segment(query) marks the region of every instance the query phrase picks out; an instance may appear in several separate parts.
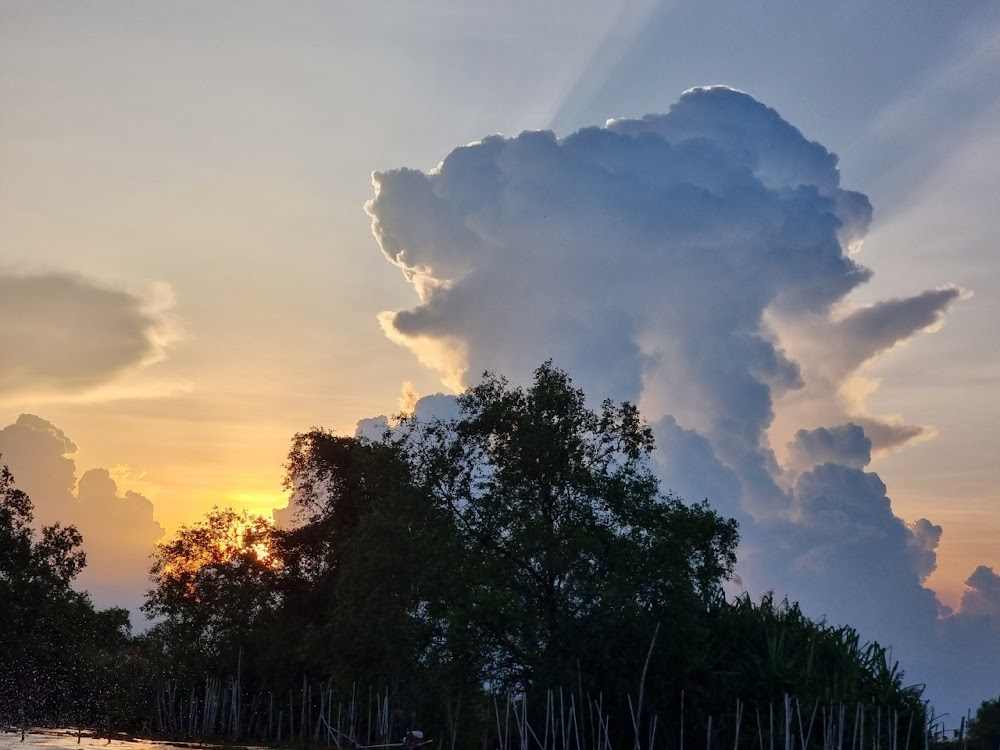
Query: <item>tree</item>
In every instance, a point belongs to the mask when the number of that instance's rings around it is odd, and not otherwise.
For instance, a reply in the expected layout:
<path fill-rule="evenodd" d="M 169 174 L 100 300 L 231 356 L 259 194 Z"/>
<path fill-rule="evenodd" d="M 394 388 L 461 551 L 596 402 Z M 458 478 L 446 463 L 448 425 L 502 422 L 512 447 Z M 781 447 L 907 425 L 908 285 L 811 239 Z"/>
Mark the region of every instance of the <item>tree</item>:
<path fill-rule="evenodd" d="M 595 412 L 565 373 L 546 362 L 536 371 L 533 386 L 523 390 L 492 374 L 459 398 L 460 413 L 457 419 L 422 421 L 405 417 L 379 441 L 340 437 L 319 429 L 294 437 L 286 483 L 297 509 L 298 525 L 275 536 L 284 573 L 279 623 L 307 656 L 302 663 L 319 665 L 345 682 L 401 685 L 409 701 L 470 706 L 488 689 L 495 691 L 564 687 L 625 696 L 634 693 L 653 632 L 662 628 L 654 668 L 661 675 L 684 662 L 691 643 L 703 638 L 706 612 L 734 567 L 737 528 L 707 508 L 662 493 L 647 464 L 654 437 L 634 406 L 607 401 Z M 608 708 L 627 713 L 625 704 Z"/>
<path fill-rule="evenodd" d="M 394 704 L 426 728 L 456 727 L 451 710 L 462 706 L 463 743 L 481 741 L 480 728 L 492 724 L 492 698 L 507 691 L 534 695 L 529 711 L 544 711 L 546 688 L 605 697 L 602 710 L 616 727 L 630 726 L 640 681 L 645 676 L 644 703 L 663 717 L 662 731 L 701 741 L 710 716 L 718 739 L 733 738 L 732 708 L 740 700 L 752 707 L 757 739 L 775 741 L 770 710 L 791 695 L 824 717 L 855 703 L 875 712 L 890 710 L 908 724 L 924 725 L 919 688 L 903 687 L 902 674 L 878 644 L 862 646 L 855 631 L 811 621 L 792 603 L 726 601 L 722 586 L 734 569 L 738 527 L 703 504 L 688 504 L 661 489 L 648 464 L 654 436 L 632 404 L 606 401 L 593 410 L 566 373 L 545 362 L 524 389 L 488 372 L 480 383 L 458 397 L 459 415 L 452 419 L 401 418 L 379 440 L 345 437 L 317 429 L 295 436 L 286 467 L 297 523 L 279 530 L 262 520 L 218 509 L 158 547 L 147 611 L 164 618 L 156 630 L 178 676 L 233 675 L 241 648 L 242 684 L 253 691 L 284 696 L 304 712 L 304 679 L 346 691 L 389 688 Z M 682 694 L 689 723 L 676 722 Z"/>
<path fill-rule="evenodd" d="M 457 398 L 462 412 L 457 420 L 422 423 L 408 419 L 388 441 L 401 440 L 409 458 L 415 483 L 434 505 L 450 516 L 461 560 L 454 561 L 453 589 L 441 606 L 443 638 L 435 656 L 444 661 L 479 659 L 480 679 L 493 686 L 514 689 L 571 687 L 586 679 L 596 691 L 626 681 L 635 685 L 654 629 L 661 623 L 671 636 L 720 594 L 722 582 L 732 573 L 738 536 L 736 522 L 722 519 L 705 505 L 687 505 L 671 495 L 663 495 L 647 464 L 654 438 L 633 404 L 605 401 L 597 412 L 588 408 L 583 392 L 573 387 L 568 375 L 548 362 L 538 368 L 529 389 L 514 388 L 502 377 L 486 373 L 482 382 Z"/>
<path fill-rule="evenodd" d="M 241 649 L 248 649 L 262 622 L 270 616 L 277 599 L 278 561 L 273 554 L 273 528 L 266 518 L 244 512 L 215 508 L 199 523 L 182 526 L 175 537 L 156 544 L 150 574 L 153 586 L 147 593 L 143 609 L 150 618 L 164 618 L 154 628 L 156 634 L 176 656 L 175 666 L 203 673 L 234 669 L 241 656 Z"/>
<path fill-rule="evenodd" d="M 977 710 L 975 715 L 969 723 L 968 732 L 970 745 L 977 750 L 997 750 L 1000 746 L 1000 698 L 984 701 Z"/>
<path fill-rule="evenodd" d="M 448 574 L 449 520 L 438 512 L 414 483 L 408 456 L 397 441 L 375 442 L 340 436 L 319 429 L 295 436 L 289 456 L 286 489 L 291 489 L 297 524 L 276 534 L 276 546 L 283 566 L 280 626 L 297 635 L 303 663 L 348 683 L 384 685 L 426 685 L 426 675 L 419 679 L 420 657 L 435 635 L 426 615 L 428 606 L 447 595 L 442 584 Z M 415 686 L 411 698 L 421 691 Z"/>
<path fill-rule="evenodd" d="M 125 610 L 95 611 L 86 594 L 74 591 L 70 584 L 86 563 L 81 536 L 73 526 L 47 525 L 36 535 L 32 528 L 33 508 L 30 498 L 15 486 L 12 474 L 5 465 L 0 465 L 0 614 L 0 722 L 44 723 L 69 716 L 82 720 L 95 715 L 94 690 L 99 664 L 130 635 Z"/>

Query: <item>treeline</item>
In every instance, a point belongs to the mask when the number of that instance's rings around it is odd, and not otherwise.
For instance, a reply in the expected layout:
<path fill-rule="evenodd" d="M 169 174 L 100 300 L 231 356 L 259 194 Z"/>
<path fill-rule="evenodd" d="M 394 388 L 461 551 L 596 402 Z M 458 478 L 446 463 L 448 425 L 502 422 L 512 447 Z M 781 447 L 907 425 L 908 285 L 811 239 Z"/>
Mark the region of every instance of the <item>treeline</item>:
<path fill-rule="evenodd" d="M 95 610 L 86 594 L 74 591 L 70 584 L 86 563 L 79 533 L 72 527 L 52 526 L 33 531 L 33 508 L 29 496 L 17 489 L 8 468 L 0 464 L 0 725 L 72 724 L 104 727 L 118 710 L 130 682 L 140 677 L 133 666 L 144 661 L 132 636 L 126 609 Z"/>
<path fill-rule="evenodd" d="M 733 574 L 738 527 L 708 507 L 663 494 L 648 467 L 653 435 L 633 405 L 606 402 L 593 411 L 565 373 L 546 363 L 524 390 L 490 374 L 458 399 L 460 414 L 452 420 L 403 418 L 379 440 L 348 438 L 317 429 L 294 437 L 286 480 L 297 518 L 287 529 L 248 514 L 216 509 L 156 548 L 145 610 L 155 623 L 146 634 L 131 638 L 120 612 L 97 613 L 67 586 L 82 561 L 66 531 L 58 554 L 44 540 L 29 543 L 56 574 L 43 597 L 13 583 L 2 590 L 21 614 L 3 640 L 0 721 L 27 710 L 17 664 L 26 665 L 49 709 L 33 711 L 31 721 L 76 720 L 179 735 L 359 745 L 400 741 L 403 731 L 416 728 L 447 746 L 582 748 L 649 747 L 718 741 L 761 750 L 809 746 L 846 748 L 844 734 L 862 732 L 863 746 L 900 750 L 923 746 L 928 717 L 919 686 L 909 686 L 882 646 L 862 643 L 856 631 L 808 619 L 795 604 L 772 599 L 727 601 L 721 587 Z M 85 612 L 63 665 L 43 644 L 63 639 L 58 618 L 42 621 L 30 607 L 54 591 L 57 610 L 73 599 Z M 18 494 L 7 482 L 4 507 Z"/>

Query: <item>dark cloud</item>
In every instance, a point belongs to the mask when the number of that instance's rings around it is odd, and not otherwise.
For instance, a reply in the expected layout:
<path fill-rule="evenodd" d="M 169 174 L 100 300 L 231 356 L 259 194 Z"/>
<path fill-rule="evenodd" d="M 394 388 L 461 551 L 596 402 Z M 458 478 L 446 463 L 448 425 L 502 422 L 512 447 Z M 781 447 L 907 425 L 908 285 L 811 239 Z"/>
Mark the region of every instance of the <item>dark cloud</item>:
<path fill-rule="evenodd" d="M 921 584 L 933 573 L 937 566 L 936 550 L 939 544 L 943 531 L 942 526 L 931 523 L 927 518 L 921 518 L 909 524 L 910 535 L 907 541 L 910 555 L 910 564 L 912 569 L 916 574 Z"/>
<path fill-rule="evenodd" d="M 835 323 L 831 328 L 835 338 L 827 344 L 836 353 L 839 365 L 845 372 L 854 370 L 869 359 L 899 343 L 907 340 L 917 332 L 928 328 L 940 322 L 947 307 L 963 294 L 957 287 L 949 286 L 941 289 L 931 290 L 906 298 L 889 300 L 858 309 Z"/>
<path fill-rule="evenodd" d="M 979 566 L 965 581 L 966 589 L 963 594 L 961 604 L 961 611 L 968 616 L 987 618 L 994 628 L 1000 630 L 1000 578 L 991 567 Z"/>
<path fill-rule="evenodd" d="M 124 291 L 101 287 L 83 278 L 64 274 L 18 275 L 0 273 L 0 349 L 4 354 L 4 363 L 0 370 L 0 397 L 26 393 L 76 393 L 104 383 L 128 369 L 159 357 L 165 333 L 165 323 L 154 302 Z"/>
<path fill-rule="evenodd" d="M 855 416 L 855 421 L 863 427 L 866 435 L 871 441 L 873 451 L 884 451 L 903 447 L 917 439 L 934 435 L 933 431 L 927 427 L 918 425 L 911 425 L 868 416 Z"/>
<path fill-rule="evenodd" d="M 61 501 L 70 496 L 76 484 L 75 463 L 71 456 L 77 452 L 77 445 L 61 430 L 46 420 L 31 414 L 21 414 L 14 423 L 0 430 L 0 451 L 3 455 L 3 461 L 19 471 L 15 476 L 20 487 L 31 495 L 47 496 L 54 501 Z"/>
<path fill-rule="evenodd" d="M 75 525 L 82 534 L 88 565 L 76 582 L 77 586 L 90 592 L 95 604 L 102 607 L 115 605 L 130 608 L 134 625 L 142 625 L 144 619 L 137 611 L 148 585 L 148 572 L 153 545 L 164 535 L 165 529 L 155 520 L 152 503 L 142 495 L 129 491 L 121 495 L 115 481 L 106 469 L 93 469 L 84 473 L 77 483 L 75 462 L 72 456 L 78 448 L 58 427 L 37 416 L 22 413 L 15 423 L 0 430 L 0 452 L 4 464 L 8 465 L 19 487 L 29 494 L 34 504 L 36 527 L 58 523 Z"/>
<path fill-rule="evenodd" d="M 748 519 L 740 506 L 741 486 L 739 478 L 734 471 L 720 462 L 708 440 L 694 430 L 682 428 L 673 417 L 668 415 L 657 421 L 653 426 L 657 444 L 657 450 L 654 455 L 655 470 L 662 483 L 682 498 L 692 501 L 709 500 L 716 509 L 730 517 L 734 517 L 744 523 Z"/>
<path fill-rule="evenodd" d="M 886 487 L 877 474 L 837 463 L 823 463 L 799 476 L 794 485 L 794 515 L 789 519 L 775 519 L 749 530 L 751 543 L 760 548 L 755 559 L 755 569 L 748 573 L 758 585 L 771 580 L 771 585 L 801 602 L 806 611 L 826 616 L 836 622 L 850 622 L 870 638 L 878 638 L 895 645 L 901 654 L 911 653 L 930 626 L 944 613 L 933 593 L 920 585 L 929 567 L 933 570 L 935 538 L 915 537 L 908 525 L 893 514 Z M 916 547 L 930 559 L 912 554 Z"/>
<path fill-rule="evenodd" d="M 789 457 L 786 463 L 787 468 L 795 470 L 806 470 L 823 463 L 835 463 L 855 468 L 864 468 L 871 462 L 872 442 L 862 427 L 856 424 L 849 423 L 845 425 L 827 428 L 823 427 L 812 430 L 799 429 L 789 447 Z"/>

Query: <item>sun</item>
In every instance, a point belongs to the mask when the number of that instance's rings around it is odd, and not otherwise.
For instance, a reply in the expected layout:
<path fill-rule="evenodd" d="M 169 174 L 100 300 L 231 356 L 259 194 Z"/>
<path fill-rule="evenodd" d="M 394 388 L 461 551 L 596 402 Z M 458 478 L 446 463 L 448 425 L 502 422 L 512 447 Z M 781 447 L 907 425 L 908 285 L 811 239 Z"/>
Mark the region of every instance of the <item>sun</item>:
<path fill-rule="evenodd" d="M 273 541 L 274 523 L 269 517 L 229 508 L 216 508 L 195 524 L 182 527 L 174 537 L 157 544 L 158 574 L 165 579 L 193 582 L 203 570 L 250 566 L 259 570 L 276 569 L 281 563 L 274 552 Z"/>

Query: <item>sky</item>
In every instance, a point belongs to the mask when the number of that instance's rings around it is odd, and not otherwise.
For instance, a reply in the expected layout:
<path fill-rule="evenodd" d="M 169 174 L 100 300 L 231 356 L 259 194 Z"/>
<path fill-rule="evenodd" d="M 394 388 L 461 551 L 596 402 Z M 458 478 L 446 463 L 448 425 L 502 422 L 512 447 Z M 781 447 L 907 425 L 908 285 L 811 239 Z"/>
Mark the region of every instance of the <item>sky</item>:
<path fill-rule="evenodd" d="M 450 391 L 491 367 L 522 383 L 549 356 L 593 396 L 635 399 L 658 433 L 658 470 L 666 485 L 738 517 L 745 532 L 740 577 L 753 592 L 774 588 L 803 599 L 807 612 L 862 623 L 862 634 L 890 638 L 915 677 L 953 686 L 943 662 L 968 665 L 1000 628 L 1000 468 L 995 460 L 1000 412 L 1000 262 L 995 253 L 1000 146 L 1000 8 L 993 2 L 847 1 L 822 7 L 786 0 L 727 2 L 298 2 L 54 3 L 0 1 L 0 449 L 43 521 L 70 517 L 83 531 L 91 563 L 82 580 L 100 604 L 136 605 L 144 588 L 147 547 L 217 504 L 267 513 L 284 505 L 283 464 L 293 434 L 321 425 L 351 435 L 360 420 L 396 412 L 421 395 Z M 968 705 L 1000 690 L 977 671 Z"/>

